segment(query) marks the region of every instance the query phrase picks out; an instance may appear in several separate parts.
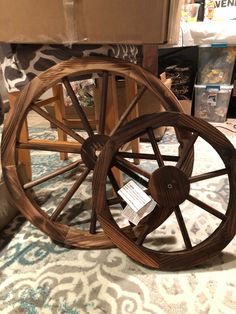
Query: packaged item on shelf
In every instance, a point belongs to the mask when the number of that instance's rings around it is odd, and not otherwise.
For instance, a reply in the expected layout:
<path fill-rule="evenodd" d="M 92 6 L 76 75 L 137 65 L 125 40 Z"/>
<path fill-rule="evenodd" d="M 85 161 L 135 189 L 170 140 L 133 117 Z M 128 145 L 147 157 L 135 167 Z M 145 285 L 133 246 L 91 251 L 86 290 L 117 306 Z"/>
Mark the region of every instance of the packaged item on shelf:
<path fill-rule="evenodd" d="M 231 85 L 226 86 L 226 85 L 221 86 L 205 85 L 195 85 L 195 93 L 194 112 L 194 116 L 195 116 L 210 122 L 223 122 L 226 120 L 229 103 L 232 90 L 233 86 Z"/>
<path fill-rule="evenodd" d="M 192 79 L 192 75 L 193 75 L 191 66 L 187 64 L 175 64 L 165 67 L 166 77 L 171 79 L 172 81 L 172 88 L 171 88 L 173 92 L 178 99 L 185 99 L 189 98 L 192 93 L 191 83 Z"/>
<path fill-rule="evenodd" d="M 199 52 L 198 73 L 197 84 L 227 84 L 225 85 L 231 84 L 232 74 L 234 66 L 236 54 L 236 47 L 228 47 L 225 45 L 205 45 L 199 47 Z"/>
<path fill-rule="evenodd" d="M 205 12 L 204 19 L 205 21 L 214 20 L 218 20 L 223 21 L 225 20 L 236 19 L 236 1 L 234 0 L 213 0 L 215 1 L 209 0 L 205 0 Z"/>
<path fill-rule="evenodd" d="M 199 21 L 203 21 L 204 19 L 204 9 L 205 1 L 203 0 L 195 0 L 194 3 L 198 3 L 200 5 L 198 11 L 198 16 L 197 20 Z"/>
<path fill-rule="evenodd" d="M 198 12 L 200 5 L 201 4 L 196 3 L 192 3 L 190 4 L 183 4 L 181 14 L 181 21 L 184 22 L 196 22 L 198 17 Z"/>

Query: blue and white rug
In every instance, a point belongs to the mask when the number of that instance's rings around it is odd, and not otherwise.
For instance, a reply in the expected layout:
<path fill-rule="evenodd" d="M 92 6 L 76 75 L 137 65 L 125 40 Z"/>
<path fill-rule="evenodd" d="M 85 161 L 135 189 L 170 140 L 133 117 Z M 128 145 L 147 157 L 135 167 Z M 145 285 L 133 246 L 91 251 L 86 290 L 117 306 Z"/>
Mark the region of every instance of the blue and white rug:
<path fill-rule="evenodd" d="M 166 272 L 147 269 L 135 263 L 118 249 L 100 250 L 79 250 L 62 247 L 52 242 L 49 238 L 19 215 L 14 220 L 10 225 L 1 232 L 0 243 L 1 247 L 0 256 L 0 313 L 54 314 L 123 314 L 127 313 L 144 314 L 179 314 L 183 313 L 198 314 L 236 313 L 236 237 L 219 256 L 198 267 L 188 271 Z M 215 206 L 223 206 L 227 199 L 228 193 L 228 187 L 225 183 L 224 178 L 219 178 L 217 185 L 205 183 L 204 188 L 198 189 L 198 184 L 194 187 L 195 195 L 202 198 L 210 198 Z M 214 226 L 215 220 L 210 221 L 203 215 L 195 214 L 190 209 L 186 217 L 187 225 L 196 239 L 206 236 Z M 214 162 L 214 155 L 206 162 L 208 147 L 202 142 L 196 161 L 198 171 L 207 171 Z M 56 156 L 43 154 L 39 156 L 34 156 L 33 161 L 36 173 L 42 174 L 49 165 L 55 163 Z M 167 132 L 163 140 L 163 152 L 175 150 L 175 142 Z M 54 183 L 50 192 L 56 200 L 61 187 Z M 174 223 L 170 221 L 168 227 L 172 235 L 176 232 Z M 164 239 L 167 231 L 165 225 L 160 231 Z M 85 189 L 82 193 L 86 199 L 91 193 Z M 236 140 L 233 136 L 229 138 L 236 147 Z M 34 132 L 41 132 L 45 134 L 45 130 L 34 130 Z M 48 137 L 52 136 L 54 132 L 48 132 Z M 69 185 L 70 176 L 67 179 Z"/>

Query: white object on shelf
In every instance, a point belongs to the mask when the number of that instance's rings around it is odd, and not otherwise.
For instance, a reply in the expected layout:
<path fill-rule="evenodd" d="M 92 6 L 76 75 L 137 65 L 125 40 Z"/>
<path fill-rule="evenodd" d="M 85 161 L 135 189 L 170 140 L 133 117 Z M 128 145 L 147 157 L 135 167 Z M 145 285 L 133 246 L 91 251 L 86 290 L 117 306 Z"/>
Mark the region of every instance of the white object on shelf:
<path fill-rule="evenodd" d="M 179 40 L 178 44 L 174 45 L 166 45 L 160 46 L 160 48 L 177 47 L 193 46 L 197 45 L 217 43 L 225 43 L 229 45 L 236 45 L 236 20 L 228 20 L 223 22 L 221 21 L 215 21 L 193 22 L 182 22 L 180 28 Z"/>

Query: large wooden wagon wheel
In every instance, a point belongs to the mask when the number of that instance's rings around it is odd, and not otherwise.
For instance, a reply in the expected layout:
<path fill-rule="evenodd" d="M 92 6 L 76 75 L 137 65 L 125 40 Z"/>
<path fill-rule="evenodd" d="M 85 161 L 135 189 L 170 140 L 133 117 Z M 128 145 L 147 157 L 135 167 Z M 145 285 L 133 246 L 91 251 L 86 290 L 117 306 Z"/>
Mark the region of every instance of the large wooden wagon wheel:
<path fill-rule="evenodd" d="M 98 218 L 105 232 L 120 249 L 137 262 L 150 267 L 167 270 L 188 268 L 203 263 L 206 259 L 219 253 L 234 237 L 236 229 L 236 202 L 235 189 L 236 167 L 236 153 L 234 148 L 224 135 L 205 121 L 183 114 L 168 112 L 144 116 L 128 123 L 114 135 L 106 145 L 100 155 L 95 168 L 93 186 L 94 197 Z M 120 162 L 121 158 L 129 157 L 127 153 L 119 150 L 124 144 L 142 134 L 147 134 L 151 141 L 150 151 L 145 154 L 142 158 L 149 160 L 148 168 L 144 166 L 143 172 L 134 170 L 130 174 L 126 171 L 128 175 L 128 182 L 131 179 L 139 183 L 154 202 L 153 211 L 141 219 L 139 223 L 133 227 L 134 238 L 125 234 L 118 224 L 112 213 L 112 205 L 118 206 L 118 198 L 107 198 L 106 187 L 106 177 L 113 165 Z M 157 143 L 153 137 L 154 130 L 163 125 L 184 129 L 192 134 L 185 148 L 177 162 L 168 164 L 163 158 L 161 152 L 162 147 L 161 143 Z M 193 172 L 190 176 L 183 168 L 184 161 L 189 151 L 194 146 L 194 163 Z M 150 164 L 150 159 L 156 159 L 156 164 Z"/>
<path fill-rule="evenodd" d="M 95 213 L 88 210 L 82 211 L 81 195 L 85 193 L 92 199 L 91 176 L 99 153 L 109 137 L 127 120 L 130 113 L 146 92 L 150 92 L 161 101 L 166 110 L 183 112 L 181 107 L 173 94 L 153 75 L 137 65 L 118 60 L 94 57 L 87 58 L 74 59 L 60 63 L 41 74 L 30 82 L 22 92 L 15 106 L 14 110 L 8 118 L 3 132 L 2 143 L 2 163 L 4 177 L 12 196 L 12 201 L 30 222 L 54 239 L 65 244 L 85 248 L 102 247 L 109 247 L 113 245 L 109 238 L 102 232 L 97 232 L 96 219 Z M 53 117 L 36 102 L 43 94 L 60 82 L 63 84 L 83 124 L 83 135 L 75 129 L 69 127 L 64 123 Z M 137 85 L 137 92 L 131 100 L 118 121 L 112 130 L 106 131 L 106 115 L 110 105 L 107 101 L 107 92 L 108 80 L 111 75 L 135 81 Z M 98 121 L 98 132 L 94 131 L 71 85 L 71 81 L 77 77 L 84 78 L 92 76 L 102 79 L 102 89 L 100 105 L 100 115 Z M 26 142 L 22 141 L 19 136 L 23 122 L 31 111 L 35 112 L 42 117 L 55 125 L 68 136 L 67 141 L 58 141 L 49 137 L 42 141 L 40 136 L 35 136 Z M 69 154 L 69 158 L 65 165 L 50 154 L 48 165 L 46 173 L 40 173 L 40 163 L 43 163 L 44 155 L 40 157 L 38 172 L 30 182 L 25 182 L 18 165 L 17 153 L 18 149 L 31 151 L 32 159 L 37 152 L 44 152 L 46 157 L 48 152 L 57 153 L 63 152 Z M 53 203 L 50 198 L 43 206 L 36 202 L 35 196 L 40 190 L 49 191 L 52 183 L 53 187 L 52 191 Z M 117 190 L 119 185 L 113 172 L 109 170 L 108 177 L 113 189 Z M 178 134 L 180 145 L 180 151 L 184 147 L 188 134 L 181 130 Z M 192 154 L 191 152 L 185 165 L 191 172 Z M 68 176 L 74 177 L 73 184 L 69 185 Z M 130 158 L 140 158 L 134 151 Z M 81 188 L 86 183 L 86 187 Z M 128 233 L 130 228 L 126 228 Z"/>

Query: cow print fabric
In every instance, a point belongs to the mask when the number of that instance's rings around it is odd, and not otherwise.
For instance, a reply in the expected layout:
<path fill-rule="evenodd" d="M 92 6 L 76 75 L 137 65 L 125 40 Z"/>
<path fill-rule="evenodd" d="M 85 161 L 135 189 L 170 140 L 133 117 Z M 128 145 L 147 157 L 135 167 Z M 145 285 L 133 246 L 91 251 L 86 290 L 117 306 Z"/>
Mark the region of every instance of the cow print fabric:
<path fill-rule="evenodd" d="M 13 45 L 5 44 L 1 47 L 3 56 L 1 63 L 5 85 L 7 89 L 8 93 L 20 91 L 27 83 L 42 72 L 61 61 L 68 60 L 74 57 L 93 56 L 106 56 L 124 59 L 125 60 L 136 63 L 139 49 L 138 46 L 132 45 L 77 45 L 67 46 L 59 45 L 17 44 Z"/>

